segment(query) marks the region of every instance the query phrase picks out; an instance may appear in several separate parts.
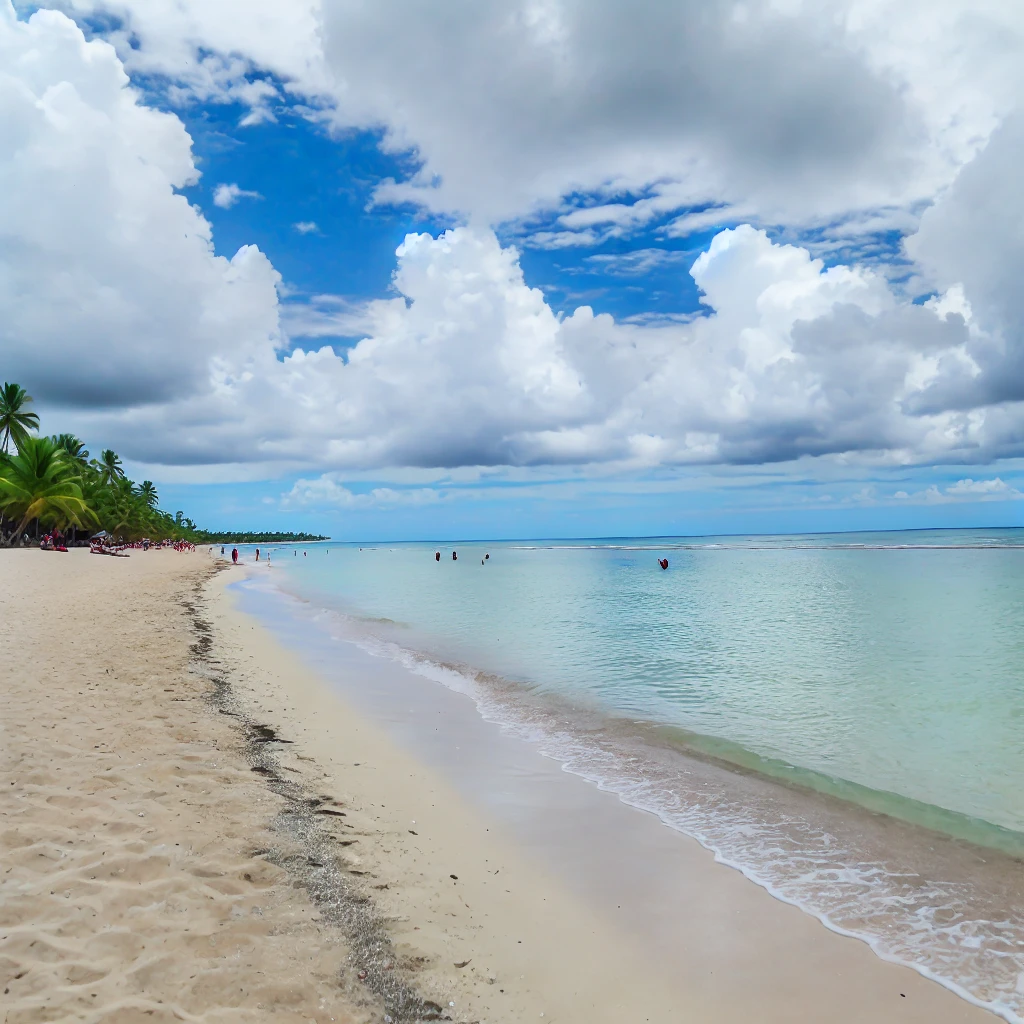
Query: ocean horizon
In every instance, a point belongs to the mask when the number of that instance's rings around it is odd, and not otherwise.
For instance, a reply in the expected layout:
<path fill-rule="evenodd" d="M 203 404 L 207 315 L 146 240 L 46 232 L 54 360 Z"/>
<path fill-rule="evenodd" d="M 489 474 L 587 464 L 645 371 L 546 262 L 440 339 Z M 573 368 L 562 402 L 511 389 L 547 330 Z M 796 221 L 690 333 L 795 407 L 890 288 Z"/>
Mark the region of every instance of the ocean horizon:
<path fill-rule="evenodd" d="M 324 543 L 297 548 L 268 546 L 273 572 L 257 579 L 296 600 L 289 613 L 306 621 L 308 644 L 347 641 L 473 698 L 482 716 L 528 741 L 572 771 L 693 837 L 783 900 L 797 904 L 836 930 L 863 938 L 884 958 L 906 963 L 1012 1021 L 1024 1013 L 1024 904 L 1017 890 L 1024 835 L 1024 529 L 480 542 L 439 543 Z"/>

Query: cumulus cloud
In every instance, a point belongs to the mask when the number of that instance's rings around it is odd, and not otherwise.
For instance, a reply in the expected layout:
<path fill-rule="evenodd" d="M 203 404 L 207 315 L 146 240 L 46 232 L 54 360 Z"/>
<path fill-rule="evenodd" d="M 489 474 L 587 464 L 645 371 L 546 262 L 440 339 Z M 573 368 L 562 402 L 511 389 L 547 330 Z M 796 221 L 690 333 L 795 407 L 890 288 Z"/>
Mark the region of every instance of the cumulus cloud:
<path fill-rule="evenodd" d="M 233 206 L 242 198 L 262 198 L 259 192 L 243 190 L 236 183 L 228 184 L 221 183 L 215 190 L 213 201 L 216 206 L 227 209 Z"/>
<path fill-rule="evenodd" d="M 113 49 L 103 41 L 87 42 L 78 28 L 61 14 L 43 10 L 20 22 L 8 0 L 0 0 L 0 231 L 0 350 L 6 378 L 20 380 L 42 402 L 124 407 L 213 393 L 243 371 L 252 351 L 280 344 L 275 270 L 257 248 L 246 245 L 231 259 L 214 256 L 209 223 L 175 190 L 197 180 L 190 139 L 178 118 L 141 103 Z"/>
<path fill-rule="evenodd" d="M 401 506 L 420 506 L 434 504 L 444 500 L 442 493 L 432 488 L 415 488 L 399 489 L 379 487 L 363 492 L 354 492 L 340 483 L 335 475 L 325 474 L 315 479 L 299 479 L 281 499 L 281 507 L 288 510 L 304 507 L 350 509 L 383 508 Z"/>
<path fill-rule="evenodd" d="M 962 479 L 943 489 L 933 484 L 922 490 L 910 493 L 904 490 L 899 490 L 893 494 L 893 499 L 900 503 L 933 505 L 960 502 L 991 501 L 1010 501 L 1024 499 L 1024 493 L 997 478 L 986 480 Z"/>
<path fill-rule="evenodd" d="M 106 25 L 102 35 L 115 47 L 129 73 L 166 79 L 168 99 L 177 104 L 193 101 L 239 103 L 249 109 L 241 123 L 252 124 L 274 118 L 270 104 L 279 97 L 278 87 L 267 76 L 276 76 L 308 96 L 328 91 L 331 79 L 324 64 L 318 40 L 320 0 L 216 0 L 148 0 L 144 5 L 130 0 L 55 0 L 51 5 L 91 25 Z"/>
<path fill-rule="evenodd" d="M 229 4 L 214 12 L 169 0 L 122 13 L 141 32 L 132 67 L 166 70 L 204 41 L 218 52 L 247 54 L 232 90 L 263 60 L 311 90 L 344 66 L 351 87 L 336 96 L 340 118 L 384 124 L 389 147 L 416 146 L 441 185 L 413 182 L 418 199 L 483 216 L 440 236 L 410 235 L 398 249 L 393 298 L 350 309 L 322 295 L 304 305 L 279 302 L 279 277 L 259 249 L 245 246 L 230 260 L 214 255 L 209 224 L 176 190 L 197 179 L 188 136 L 178 118 L 145 105 L 113 49 L 53 11 L 18 22 L 8 0 L 0 0 L 0 315 L 3 368 L 45 403 L 78 407 L 78 422 L 141 462 L 191 464 L 255 463 L 315 470 L 597 463 L 631 466 L 766 462 L 818 456 L 902 464 L 938 460 L 973 462 L 1024 452 L 1019 277 L 1021 203 L 1015 185 L 1023 130 L 1012 117 L 994 132 L 1010 75 L 998 59 L 979 96 L 938 90 L 942 116 L 921 113 L 890 73 L 896 60 L 863 25 L 800 17 L 801 5 L 750 6 L 747 22 L 716 6 L 707 17 L 641 4 L 628 18 L 602 4 L 498 8 L 451 2 L 450 59 L 441 60 L 437 12 L 379 4 L 333 4 L 323 10 L 328 63 L 318 66 L 296 35 L 278 54 L 233 24 Z M 699 193 L 719 210 L 787 210 L 794 217 L 883 202 L 899 204 L 949 178 L 958 161 L 968 161 L 906 245 L 933 300 L 914 304 L 882 274 L 860 265 L 827 267 L 803 246 L 777 242 L 745 223 L 717 234 L 689 270 L 703 297 L 704 313 L 687 322 L 618 322 L 585 306 L 561 316 L 524 279 L 516 249 L 502 245 L 486 221 L 556 202 L 566 223 L 551 238 L 624 225 L 634 216 L 617 209 L 577 217 L 562 201 L 567 187 L 626 186 L 686 168 L 686 181 L 648 194 L 664 198 L 661 215 Z M 340 478 L 309 479 L 287 500 L 347 500 Z M 298 337 L 357 335 L 352 348 L 287 346 Z M 618 270 L 662 262 L 650 248 L 619 261 Z M 784 152 L 778 149 L 778 109 L 791 114 Z M 982 134 L 963 138 L 956 111 Z M 273 31 L 278 7 L 256 5 Z M 282 309 L 291 324 L 291 339 L 281 336 Z M 454 88 L 460 73 L 480 89 Z"/>
<path fill-rule="evenodd" d="M 294 224 L 294 229 L 299 233 L 304 235 L 313 233 L 317 233 L 319 229 L 317 223 L 313 221 L 301 221 Z"/>
<path fill-rule="evenodd" d="M 916 414 L 909 408 L 946 360 L 956 360 L 970 332 L 962 317 L 898 299 L 883 278 L 865 269 L 824 266 L 799 247 L 773 244 L 762 231 L 744 227 L 720 233 L 691 268 L 709 311 L 691 322 L 633 326 L 581 307 L 565 318 L 554 315 L 540 291 L 525 284 L 515 250 L 501 246 L 492 232 L 460 227 L 441 236 L 410 235 L 398 250 L 397 299 L 373 301 L 357 314 L 366 336 L 348 351 L 296 349 L 279 361 L 269 345 L 249 355 L 244 372 L 228 370 L 215 394 L 110 416 L 108 429 L 124 431 L 133 457 L 157 461 L 257 461 L 349 469 L 597 463 L 639 466 L 725 462 L 750 463 L 829 455 L 902 463 L 938 459 L 982 460 L 990 442 L 985 411 Z"/>
<path fill-rule="evenodd" d="M 960 0 L 830 0 L 826 3 L 713 0 L 640 0 L 626 7 L 611 0 L 515 0 L 498 6 L 455 0 L 427 6 L 399 0 L 354 3 L 349 0 L 150 0 L 60 0 L 75 16 L 114 15 L 116 27 L 107 33 L 131 71 L 167 76 L 174 96 L 248 103 L 258 118 L 277 92 L 269 73 L 289 91 L 320 103 L 339 126 L 384 128 L 384 147 L 418 154 L 423 170 L 414 180 L 381 188 L 382 200 L 408 200 L 494 222 L 560 206 L 566 195 L 582 192 L 601 198 L 597 205 L 563 212 L 566 231 L 599 224 L 623 230 L 677 210 L 717 208 L 764 223 L 829 223 L 868 208 L 900 212 L 937 195 L 1018 102 L 1024 75 L 1019 43 L 1024 24 L 1021 5 Z M 675 230 L 690 230 L 685 212 Z"/>
<path fill-rule="evenodd" d="M 953 496 L 979 496 L 997 499 L 1018 498 L 1023 496 L 1019 490 L 1011 487 L 998 477 L 987 480 L 974 480 L 970 478 L 962 479 L 946 489 L 946 493 Z"/>

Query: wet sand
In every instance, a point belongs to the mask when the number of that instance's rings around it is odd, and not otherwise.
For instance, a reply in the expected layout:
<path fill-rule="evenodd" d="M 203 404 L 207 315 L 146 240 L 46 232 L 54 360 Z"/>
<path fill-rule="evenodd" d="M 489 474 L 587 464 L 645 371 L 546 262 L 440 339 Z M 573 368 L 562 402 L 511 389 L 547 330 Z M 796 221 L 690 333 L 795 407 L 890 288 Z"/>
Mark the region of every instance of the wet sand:
<path fill-rule="evenodd" d="M 460 1021 L 872 1021 L 969 1022 L 995 1019 L 907 969 L 883 963 L 862 943 L 835 934 L 718 864 L 697 844 L 677 835 L 681 896 L 688 907 L 672 933 L 624 926 L 611 907 L 566 880 L 537 849 L 544 837 L 521 837 L 344 698 L 253 619 L 239 612 L 225 585 L 245 570 L 214 571 L 207 554 L 137 553 L 127 559 L 31 552 L 0 552 L 0 622 L 4 678 L 0 698 L 0 1005 L 6 1022 L 175 1020 L 398 1021 L 444 1017 Z M 621 869 L 625 898 L 643 899 L 641 846 Z M 622 808 L 657 831 L 671 834 L 638 812 Z M 563 808 L 567 817 L 587 810 L 583 803 Z"/>

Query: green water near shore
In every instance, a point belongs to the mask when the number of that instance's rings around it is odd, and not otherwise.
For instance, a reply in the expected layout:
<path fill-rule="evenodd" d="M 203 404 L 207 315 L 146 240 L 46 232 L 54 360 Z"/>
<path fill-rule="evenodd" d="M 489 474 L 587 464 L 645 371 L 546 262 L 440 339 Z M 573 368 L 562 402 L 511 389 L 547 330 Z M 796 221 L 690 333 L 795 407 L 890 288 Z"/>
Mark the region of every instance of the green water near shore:
<path fill-rule="evenodd" d="M 377 627 L 400 644 L 571 700 L 574 695 L 613 714 L 679 730 L 691 748 L 997 848 L 1019 852 L 1024 810 L 1024 531 L 984 530 L 783 538 L 629 539 L 600 542 L 463 545 L 453 563 L 448 545 L 315 545 L 304 558 L 282 548 L 277 557 L 293 589 L 348 613 L 381 621 Z M 669 557 L 669 571 L 660 571 L 656 558 Z"/>

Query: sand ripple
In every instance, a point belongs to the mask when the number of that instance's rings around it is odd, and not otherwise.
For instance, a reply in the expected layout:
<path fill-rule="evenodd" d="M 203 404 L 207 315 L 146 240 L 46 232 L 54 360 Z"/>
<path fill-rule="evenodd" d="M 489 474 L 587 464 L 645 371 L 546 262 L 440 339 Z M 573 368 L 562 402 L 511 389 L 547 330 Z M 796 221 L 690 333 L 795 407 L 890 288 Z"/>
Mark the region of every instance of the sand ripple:
<path fill-rule="evenodd" d="M 319 927 L 317 911 L 284 871 L 256 854 L 258 839 L 279 801 L 247 768 L 227 720 L 220 721 L 203 701 L 204 682 L 189 673 L 184 612 L 166 606 L 167 573 L 153 574 L 154 559 L 181 558 L 180 587 L 199 566 L 171 553 L 114 562 L 24 552 L 1 553 L 0 630 L 6 676 L 0 702 L 0 1002 L 6 1024 L 43 1022 L 236 1021 L 263 1019 L 328 1022 L 369 1019 L 370 1007 L 355 1008 L 338 975 L 346 951 L 332 932 Z M 75 569 L 75 593 L 57 613 L 27 595 L 43 593 L 39 578 Z M 114 573 L 131 578 L 111 586 Z"/>

